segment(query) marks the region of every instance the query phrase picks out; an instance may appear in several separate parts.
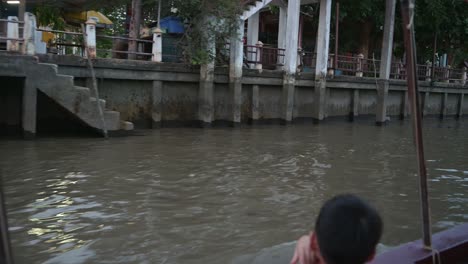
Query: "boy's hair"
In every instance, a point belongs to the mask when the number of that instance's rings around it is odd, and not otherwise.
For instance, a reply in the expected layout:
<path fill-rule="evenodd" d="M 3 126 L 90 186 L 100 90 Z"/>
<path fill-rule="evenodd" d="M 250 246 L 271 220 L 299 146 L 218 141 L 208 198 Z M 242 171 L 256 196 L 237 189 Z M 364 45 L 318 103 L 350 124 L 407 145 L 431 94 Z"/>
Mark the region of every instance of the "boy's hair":
<path fill-rule="evenodd" d="M 381 218 L 376 210 L 357 196 L 347 194 L 337 196 L 327 201 L 321 209 L 315 225 L 315 231 L 321 255 L 328 264 L 364 264 L 375 251 L 376 246 L 380 239 L 382 233 L 383 225 Z"/>

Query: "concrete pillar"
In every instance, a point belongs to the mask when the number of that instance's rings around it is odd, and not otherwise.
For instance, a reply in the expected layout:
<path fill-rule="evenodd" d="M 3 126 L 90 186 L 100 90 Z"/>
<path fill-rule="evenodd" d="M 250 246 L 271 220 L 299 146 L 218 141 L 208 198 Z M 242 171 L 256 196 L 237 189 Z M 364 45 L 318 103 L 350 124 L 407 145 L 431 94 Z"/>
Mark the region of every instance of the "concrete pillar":
<path fill-rule="evenodd" d="M 278 41 L 278 48 L 281 49 L 286 49 L 286 42 L 287 22 L 287 7 L 285 6 L 280 6 L 279 9 L 279 20 Z M 284 57 L 280 56 L 278 56 L 278 65 L 282 65 L 277 67 L 279 68 L 277 69 L 282 69 L 285 67 L 281 64 L 284 64 Z"/>
<path fill-rule="evenodd" d="M 86 44 L 87 46 L 86 55 L 90 57 L 91 58 L 96 58 L 96 24 L 95 20 L 89 18 L 86 22 Z"/>
<path fill-rule="evenodd" d="M 259 28 L 260 16 L 260 12 L 257 12 L 248 19 L 247 38 L 247 45 L 250 46 L 256 46 L 259 40 Z M 248 53 L 248 60 L 251 61 L 256 61 L 256 54 L 254 53 Z M 250 68 L 254 68 L 255 64 L 251 63 L 253 64 L 250 64 Z M 253 51 L 256 48 L 250 47 L 249 50 Z"/>
<path fill-rule="evenodd" d="M 447 115 L 448 105 L 448 93 L 444 93 L 442 96 L 442 100 L 440 112 L 440 118 L 444 119 Z"/>
<path fill-rule="evenodd" d="M 402 94 L 402 102 L 400 108 L 400 119 L 404 120 L 404 119 L 408 117 L 409 113 L 409 108 L 410 110 L 409 103 L 408 91 L 404 91 Z"/>
<path fill-rule="evenodd" d="M 24 18 L 24 27 L 23 31 L 24 39 L 23 50 L 23 54 L 30 55 L 35 55 L 35 32 L 37 27 L 36 24 L 36 18 L 32 13 L 26 12 Z"/>
<path fill-rule="evenodd" d="M 18 23 L 12 22 L 8 22 L 7 27 L 7 38 L 14 39 L 19 39 L 19 28 Z M 12 52 L 19 52 L 19 46 L 20 48 L 19 41 L 17 40 L 7 40 L 7 51 Z M 18 18 L 13 16 L 9 16 L 8 19 L 10 21 L 18 21 Z"/>
<path fill-rule="evenodd" d="M 152 88 L 152 107 L 151 112 L 152 110 L 152 128 L 159 128 L 161 127 L 162 115 L 162 102 L 163 82 L 161 81 L 153 81 Z"/>
<path fill-rule="evenodd" d="M 331 2 L 333 1 L 327 0 L 320 0 L 320 8 L 319 27 L 317 37 L 317 48 L 316 71 L 316 80 L 325 79 L 327 74 L 329 51 L 330 28 L 331 16 Z"/>
<path fill-rule="evenodd" d="M 129 37 L 133 39 L 139 39 L 140 35 L 140 27 L 142 12 L 142 0 L 132 0 L 132 8 L 131 19 L 129 29 Z M 131 52 L 136 52 L 137 50 L 137 41 L 129 41 L 128 46 L 128 51 Z M 137 57 L 136 54 L 128 54 L 128 59 L 134 60 Z"/>
<path fill-rule="evenodd" d="M 243 21 L 239 21 L 239 25 L 236 33 L 232 36 L 230 41 L 231 45 L 230 52 L 230 60 L 229 83 L 229 92 L 231 97 L 232 109 L 229 121 L 235 126 L 239 125 L 241 121 L 241 115 L 242 93 L 242 77 L 243 55 L 243 44 L 242 40 L 244 35 L 244 25 Z"/>
<path fill-rule="evenodd" d="M 356 120 L 355 119 L 359 114 L 359 91 L 360 90 L 356 89 L 353 91 L 352 100 L 351 111 L 350 116 L 350 120 L 352 121 Z"/>
<path fill-rule="evenodd" d="M 157 62 L 162 62 L 162 31 L 160 28 L 156 28 L 153 32 L 153 36 L 152 55 L 153 53 L 152 61 Z"/>
<path fill-rule="evenodd" d="M 29 78 L 26 78 L 23 90 L 22 111 L 22 123 L 23 135 L 25 139 L 31 139 L 35 137 L 36 133 L 37 104 L 37 90 L 34 84 L 35 82 Z"/>
<path fill-rule="evenodd" d="M 198 118 L 200 122 L 202 127 L 209 127 L 214 120 L 214 75 L 215 63 L 214 59 L 212 59 L 204 64 L 200 66 L 200 78 L 198 98 Z M 206 51 L 212 56 L 209 57 L 213 58 L 216 53 L 216 44 L 214 36 L 210 36 L 207 31 L 202 31 Z M 202 23 L 202 26 L 208 26 L 216 20 L 212 17 L 206 17 L 204 23 Z"/>
<path fill-rule="evenodd" d="M 386 124 L 387 120 L 388 120 L 387 115 L 387 103 L 388 99 L 389 81 L 380 79 L 377 82 L 377 96 L 376 117 L 376 124 L 380 126 Z"/>
<path fill-rule="evenodd" d="M 459 98 L 457 114 L 458 119 L 459 118 L 463 116 L 464 99 L 464 93 L 460 93 Z"/>
<path fill-rule="evenodd" d="M 287 16 L 287 22 L 285 60 L 283 83 L 282 100 L 282 110 L 283 116 L 282 118 L 285 123 L 291 123 L 293 116 L 294 99 L 295 87 L 295 77 L 297 69 L 298 43 L 299 26 L 300 8 L 301 0 L 292 0 L 288 1 Z"/>
<path fill-rule="evenodd" d="M 362 54 L 358 54 L 357 56 L 356 71 L 355 76 L 358 77 L 362 78 L 363 76 L 363 63 L 364 55 Z"/>
<path fill-rule="evenodd" d="M 260 116 L 259 111 L 259 85 L 253 85 L 252 88 L 252 107 L 251 105 L 252 111 L 251 115 L 252 123 L 252 124 L 256 124 L 258 121 Z"/>
<path fill-rule="evenodd" d="M 316 47 L 317 49 L 315 85 L 314 104 L 314 115 L 313 117 L 316 122 L 323 120 L 325 116 L 326 90 L 326 79 L 328 66 L 329 48 L 330 31 L 331 13 L 331 1 L 327 0 L 320 0 L 320 8 L 319 27 L 317 35 L 317 43 Z"/>
<path fill-rule="evenodd" d="M 429 92 L 425 92 L 423 102 L 421 107 L 422 109 L 422 116 L 427 116 L 428 114 L 428 109 L 430 94 Z"/>
<path fill-rule="evenodd" d="M 389 79 L 390 77 L 392 57 L 393 46 L 394 30 L 395 14 L 396 0 L 386 0 L 385 18 L 384 27 L 384 32 L 382 44 L 381 56 L 380 75 L 379 75 L 381 79 Z"/>

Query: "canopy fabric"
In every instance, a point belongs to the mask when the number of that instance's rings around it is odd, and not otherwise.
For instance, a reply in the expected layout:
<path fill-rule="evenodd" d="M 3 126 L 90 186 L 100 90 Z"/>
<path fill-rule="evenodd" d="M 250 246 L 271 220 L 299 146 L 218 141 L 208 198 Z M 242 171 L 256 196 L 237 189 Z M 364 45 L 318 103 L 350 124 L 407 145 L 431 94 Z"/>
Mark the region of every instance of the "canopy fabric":
<path fill-rule="evenodd" d="M 68 13 L 64 14 L 64 19 L 69 23 L 76 24 L 80 24 L 84 23 L 89 19 L 91 19 L 95 20 L 97 24 L 96 27 L 101 28 L 107 28 L 112 27 L 113 23 L 112 21 L 103 14 L 99 12 L 91 10 L 89 11 L 80 12 L 72 13 Z"/>

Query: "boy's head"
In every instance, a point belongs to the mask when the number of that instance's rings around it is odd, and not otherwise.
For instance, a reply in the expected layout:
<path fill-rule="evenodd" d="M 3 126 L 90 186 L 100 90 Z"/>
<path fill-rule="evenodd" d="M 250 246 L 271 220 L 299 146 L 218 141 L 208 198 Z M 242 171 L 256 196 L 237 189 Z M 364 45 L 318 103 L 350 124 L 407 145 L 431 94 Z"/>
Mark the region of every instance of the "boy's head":
<path fill-rule="evenodd" d="M 328 264 L 362 264 L 372 260 L 375 254 L 375 248 L 381 237 L 383 226 L 381 218 L 376 210 L 371 206 L 359 198 L 353 195 L 339 195 L 327 201 L 321 209 L 315 225 L 315 232 L 311 239 L 311 246 L 313 251 L 320 253 L 321 260 Z"/>

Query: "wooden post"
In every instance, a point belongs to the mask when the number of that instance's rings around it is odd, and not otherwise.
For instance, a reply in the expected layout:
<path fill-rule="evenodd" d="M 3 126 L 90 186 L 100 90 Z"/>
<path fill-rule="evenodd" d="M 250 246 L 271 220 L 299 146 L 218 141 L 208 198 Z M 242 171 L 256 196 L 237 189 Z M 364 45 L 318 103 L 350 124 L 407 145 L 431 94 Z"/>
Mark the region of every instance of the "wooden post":
<path fill-rule="evenodd" d="M 426 67 L 426 78 L 425 80 L 430 82 L 431 80 L 431 63 L 429 62 L 427 62 Z"/>
<path fill-rule="evenodd" d="M 7 37 L 11 40 L 7 40 L 7 51 L 12 52 L 19 52 L 19 40 L 18 42 L 19 36 L 19 28 L 18 23 L 12 22 L 8 22 L 7 27 Z M 10 21 L 18 21 L 18 18 L 13 16 L 9 16 L 8 19 Z"/>
<path fill-rule="evenodd" d="M 86 22 L 86 46 L 87 44 L 86 54 L 89 58 L 93 59 L 96 58 L 96 21 L 92 19 L 88 19 Z"/>
<path fill-rule="evenodd" d="M 20 0 L 19 3 L 20 1 L 18 8 L 18 16 L 20 19 L 24 19 L 24 18 L 26 11 L 26 0 Z"/>
<path fill-rule="evenodd" d="M 153 54 L 152 61 L 157 62 L 162 62 L 162 31 L 160 28 L 156 28 L 153 33 L 153 39 L 152 52 Z"/>
<path fill-rule="evenodd" d="M 24 18 L 24 27 L 23 31 L 24 37 L 23 50 L 23 54 L 30 55 L 35 55 L 35 32 L 37 27 L 36 24 L 36 18 L 32 13 L 26 12 Z"/>
<path fill-rule="evenodd" d="M 133 39 L 139 39 L 140 35 L 141 12 L 142 1 L 143 0 L 132 0 L 132 14 L 130 24 L 129 37 Z M 130 52 L 136 52 L 137 50 L 137 41 L 135 40 L 131 40 L 133 41 L 129 41 L 128 50 Z M 132 60 L 136 59 L 136 54 L 128 54 L 128 59 Z"/>
<path fill-rule="evenodd" d="M 335 14 L 336 18 L 335 25 L 335 48 L 333 64 L 334 74 L 336 74 L 336 72 L 338 64 L 339 40 L 339 21 L 340 9 L 340 5 L 339 0 L 336 0 L 336 7 Z"/>

